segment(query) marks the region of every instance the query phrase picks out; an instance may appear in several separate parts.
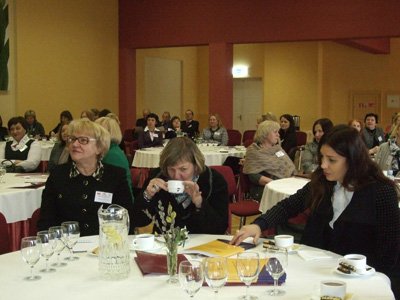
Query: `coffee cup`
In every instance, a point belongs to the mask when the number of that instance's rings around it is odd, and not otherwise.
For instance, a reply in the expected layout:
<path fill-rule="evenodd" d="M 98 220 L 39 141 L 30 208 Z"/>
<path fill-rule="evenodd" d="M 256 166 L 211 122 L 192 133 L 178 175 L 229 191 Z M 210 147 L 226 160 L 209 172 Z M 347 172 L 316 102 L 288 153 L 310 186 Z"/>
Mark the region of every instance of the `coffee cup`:
<path fill-rule="evenodd" d="M 184 186 L 183 181 L 175 180 L 170 180 L 167 182 L 168 186 L 168 192 L 171 193 L 176 194 L 180 194 L 184 192 Z"/>
<path fill-rule="evenodd" d="M 291 235 L 276 235 L 274 238 L 275 244 L 277 247 L 284 248 L 288 248 L 292 246 L 294 242 L 294 237 Z"/>
<path fill-rule="evenodd" d="M 321 297 L 326 296 L 333 297 L 337 297 L 343 300 L 345 299 L 346 293 L 346 283 L 342 281 L 334 280 L 325 280 L 327 281 L 322 281 L 320 285 L 320 295 Z"/>
<path fill-rule="evenodd" d="M 347 254 L 349 255 L 345 255 L 343 259 L 346 263 L 353 266 L 357 271 L 357 273 L 361 273 L 366 272 L 367 263 L 366 262 L 366 256 L 359 254 Z"/>
<path fill-rule="evenodd" d="M 134 238 L 133 243 L 134 248 L 138 250 L 148 250 L 154 248 L 154 241 L 155 243 L 154 235 L 150 234 L 139 234 Z"/>

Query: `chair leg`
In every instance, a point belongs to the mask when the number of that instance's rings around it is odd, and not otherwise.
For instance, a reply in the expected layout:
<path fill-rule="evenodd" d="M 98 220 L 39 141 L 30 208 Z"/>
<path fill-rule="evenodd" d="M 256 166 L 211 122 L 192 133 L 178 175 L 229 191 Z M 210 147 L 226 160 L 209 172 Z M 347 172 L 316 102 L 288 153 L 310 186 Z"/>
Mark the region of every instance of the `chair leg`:
<path fill-rule="evenodd" d="M 243 216 L 241 218 L 240 216 L 239 229 L 241 229 L 246 223 L 246 218 L 247 217 Z"/>

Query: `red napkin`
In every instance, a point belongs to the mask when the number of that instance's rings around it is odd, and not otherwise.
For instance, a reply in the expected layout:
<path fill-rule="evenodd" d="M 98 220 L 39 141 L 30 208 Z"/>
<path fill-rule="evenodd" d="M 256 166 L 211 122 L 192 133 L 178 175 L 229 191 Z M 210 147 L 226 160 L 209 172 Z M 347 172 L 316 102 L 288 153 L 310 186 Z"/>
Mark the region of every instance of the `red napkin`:
<path fill-rule="evenodd" d="M 168 274 L 167 269 L 167 259 L 166 255 L 150 253 L 141 251 L 136 251 L 137 256 L 135 259 L 135 261 L 141 271 L 143 275 L 150 274 Z M 178 266 L 181 261 L 187 261 L 186 257 L 182 254 L 178 254 Z"/>

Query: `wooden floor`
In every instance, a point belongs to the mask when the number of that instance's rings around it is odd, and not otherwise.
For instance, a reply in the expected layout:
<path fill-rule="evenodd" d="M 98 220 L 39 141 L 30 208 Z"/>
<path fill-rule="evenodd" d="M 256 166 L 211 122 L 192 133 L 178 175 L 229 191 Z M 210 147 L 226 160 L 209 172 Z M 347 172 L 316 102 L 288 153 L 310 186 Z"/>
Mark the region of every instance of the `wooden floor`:
<path fill-rule="evenodd" d="M 240 218 L 236 216 L 232 216 L 232 223 L 231 234 L 233 235 L 239 228 L 239 222 Z M 143 227 L 138 228 L 138 233 L 151 233 L 153 228 L 153 224 L 150 224 L 150 225 Z M 254 221 L 257 216 L 251 216 L 253 217 L 248 217 L 246 220 L 246 224 L 250 224 Z"/>

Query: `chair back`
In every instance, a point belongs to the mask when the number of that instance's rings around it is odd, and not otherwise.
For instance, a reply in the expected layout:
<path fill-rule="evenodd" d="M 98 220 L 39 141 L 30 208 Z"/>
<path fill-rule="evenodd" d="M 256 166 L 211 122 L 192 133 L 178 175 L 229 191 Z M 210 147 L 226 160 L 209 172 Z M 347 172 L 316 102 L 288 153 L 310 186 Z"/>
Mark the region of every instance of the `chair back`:
<path fill-rule="evenodd" d="M 250 188 L 252 183 L 250 181 L 248 177 L 248 175 L 243 173 L 243 167 L 240 168 L 239 181 L 239 185 L 240 191 L 239 200 L 247 199 L 249 194 L 250 194 Z"/>
<path fill-rule="evenodd" d="M 302 131 L 296 131 L 296 136 L 297 146 L 301 146 L 306 144 L 307 142 L 307 133 Z"/>
<path fill-rule="evenodd" d="M 124 141 L 125 150 L 125 154 L 127 155 L 131 155 L 129 156 L 134 157 L 135 151 L 139 149 L 138 142 L 137 140 L 133 140 L 131 141 Z"/>
<path fill-rule="evenodd" d="M 241 145 L 242 139 L 242 135 L 239 130 L 233 129 L 227 129 L 228 137 L 228 146 L 237 146 Z"/>
<path fill-rule="evenodd" d="M 245 130 L 243 134 L 242 141 L 242 142 L 245 146 L 245 142 L 251 141 L 249 145 L 253 142 L 255 133 L 256 133 L 256 130 Z"/>
<path fill-rule="evenodd" d="M 4 254 L 10 252 L 10 243 L 9 238 L 8 225 L 6 221 L 5 217 L 0 211 L 0 254 Z"/>
<path fill-rule="evenodd" d="M 29 234 L 30 236 L 34 236 L 36 235 L 38 230 L 37 225 L 38 221 L 40 218 L 40 208 L 37 208 L 33 213 L 30 219 L 29 220 Z"/>
<path fill-rule="evenodd" d="M 231 201 L 233 201 L 235 200 L 236 188 L 236 184 L 235 177 L 232 170 L 229 166 L 224 166 L 221 165 L 217 166 L 211 166 L 209 167 L 215 170 L 223 176 L 227 184 L 228 190 L 228 194 Z"/>
<path fill-rule="evenodd" d="M 136 129 L 126 129 L 123 134 L 123 139 L 124 143 L 125 141 L 130 142 L 134 140 L 134 130 Z"/>
<path fill-rule="evenodd" d="M 149 171 L 151 171 L 147 168 L 139 168 L 134 167 L 130 168 L 132 183 L 133 188 L 138 189 L 142 189 L 144 183 L 148 177 L 149 175 Z"/>

